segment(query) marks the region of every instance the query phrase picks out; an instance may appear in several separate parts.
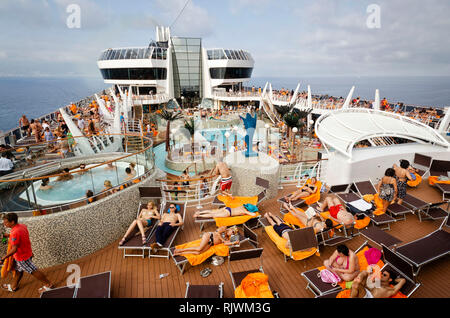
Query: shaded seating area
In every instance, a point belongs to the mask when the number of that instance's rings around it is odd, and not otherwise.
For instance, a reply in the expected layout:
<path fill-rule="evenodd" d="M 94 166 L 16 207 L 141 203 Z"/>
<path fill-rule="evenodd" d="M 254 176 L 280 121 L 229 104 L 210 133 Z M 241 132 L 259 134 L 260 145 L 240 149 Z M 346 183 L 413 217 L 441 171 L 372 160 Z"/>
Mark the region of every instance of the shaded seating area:
<path fill-rule="evenodd" d="M 45 299 L 56 298 L 111 298 L 111 272 L 109 271 L 107 272 L 98 274 L 84 277 L 81 278 L 79 284 L 80 287 L 76 286 L 72 287 L 64 287 L 52 289 L 48 291 L 43 292 L 40 297 Z"/>
<path fill-rule="evenodd" d="M 194 299 L 218 299 L 223 298 L 223 282 L 218 285 L 192 285 L 188 282 L 187 281 L 186 286 L 185 298 Z"/>

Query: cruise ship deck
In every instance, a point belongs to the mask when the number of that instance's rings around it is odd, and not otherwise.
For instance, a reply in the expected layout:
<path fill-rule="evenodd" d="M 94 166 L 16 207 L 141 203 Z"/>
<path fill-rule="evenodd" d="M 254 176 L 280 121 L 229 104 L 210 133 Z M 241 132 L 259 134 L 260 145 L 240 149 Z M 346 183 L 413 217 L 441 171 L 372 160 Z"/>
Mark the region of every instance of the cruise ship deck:
<path fill-rule="evenodd" d="M 80 266 L 82 277 L 107 271 L 111 271 L 111 298 L 181 298 L 185 297 L 186 281 L 192 284 L 211 285 L 224 283 L 224 298 L 234 298 L 234 292 L 226 261 L 217 267 L 211 265 L 209 260 L 197 267 L 189 267 L 185 273 L 181 276 L 172 259 L 148 258 L 133 257 L 123 258 L 122 251 L 118 249 L 119 237 L 116 242 L 97 252 L 88 256 L 66 264 L 43 269 L 44 273 L 59 287 L 66 286 L 66 280 L 69 275 L 66 271 L 68 264 L 76 264 Z M 324 260 L 334 252 L 335 247 L 325 246 L 320 248 L 320 257 L 315 255 L 302 261 L 292 261 L 285 262 L 282 254 L 268 237 L 262 228 L 257 228 L 259 246 L 264 248 L 263 261 L 264 272 L 268 275 L 271 289 L 277 291 L 281 298 L 312 298 L 313 294 L 306 288 L 306 281 L 299 275 L 307 270 L 322 266 Z M 418 278 L 421 285 L 411 298 L 443 298 L 448 297 L 448 287 L 450 283 L 450 269 L 448 256 L 424 266 L 419 273 Z M 420 222 L 417 215 L 408 214 L 406 220 L 399 221 L 393 224 L 389 233 L 406 243 L 425 236 L 440 227 L 441 221 L 426 221 Z M 1 290 L 0 297 L 5 298 L 35 298 L 39 297 L 38 289 L 42 286 L 29 275 L 25 275 L 17 292 L 11 293 Z M 194 221 L 192 215 L 195 211 L 194 207 L 186 212 L 185 227 L 176 238 L 175 245 L 198 239 L 200 234 L 198 225 Z M 440 202 L 442 195 L 425 181 L 417 189 L 408 189 L 409 193 L 429 202 Z M 279 204 L 275 198 L 261 203 L 262 213 L 271 212 L 279 215 Z M 346 243 L 354 251 L 366 241 L 360 234 Z M 203 279 L 200 275 L 200 271 L 209 266 L 213 271 L 209 277 Z M 292 191 L 294 188 L 286 188 L 278 192 L 278 198 Z M 167 277 L 159 279 L 161 273 L 169 273 Z"/>

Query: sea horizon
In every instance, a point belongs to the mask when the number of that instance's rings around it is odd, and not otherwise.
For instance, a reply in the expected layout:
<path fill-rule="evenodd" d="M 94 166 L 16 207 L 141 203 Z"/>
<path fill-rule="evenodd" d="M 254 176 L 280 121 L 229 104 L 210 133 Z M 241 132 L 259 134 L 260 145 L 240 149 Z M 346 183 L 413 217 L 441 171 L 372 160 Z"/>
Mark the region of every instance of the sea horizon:
<path fill-rule="evenodd" d="M 324 76 L 320 75 L 314 76 L 301 76 L 296 77 L 270 77 L 258 76 L 251 79 L 245 86 L 264 87 L 266 82 L 272 83 L 273 89 L 284 89 L 294 90 L 299 82 L 301 84 L 300 91 L 306 91 L 309 84 L 313 95 L 327 95 L 337 97 L 346 97 L 352 86 L 355 86 L 354 98 L 359 97 L 364 100 L 373 100 L 376 88 L 380 90 L 380 98 L 386 97 L 390 103 L 402 102 L 411 105 L 443 108 L 450 105 L 450 76 Z M 39 117 L 55 111 L 59 108 L 83 99 L 111 86 L 104 83 L 99 73 L 99 76 L 63 76 L 59 77 L 55 76 L 0 76 L 0 130 L 5 131 L 18 127 L 18 121 L 21 115 L 25 114 L 29 119 Z"/>

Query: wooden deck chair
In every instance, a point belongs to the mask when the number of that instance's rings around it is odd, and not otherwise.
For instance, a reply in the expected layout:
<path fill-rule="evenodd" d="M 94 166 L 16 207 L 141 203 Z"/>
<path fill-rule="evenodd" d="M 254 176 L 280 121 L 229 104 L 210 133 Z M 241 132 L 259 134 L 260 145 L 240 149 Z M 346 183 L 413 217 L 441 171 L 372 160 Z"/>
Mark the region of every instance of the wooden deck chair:
<path fill-rule="evenodd" d="M 317 188 L 316 192 L 313 194 L 305 198 L 301 198 L 292 202 L 293 207 L 298 207 L 302 205 L 303 204 L 309 204 L 307 205 L 313 204 L 319 201 L 320 199 L 320 195 L 321 191 L 322 183 L 321 181 L 317 180 L 316 184 Z M 288 203 L 288 201 L 283 197 L 283 198 L 278 199 L 279 204 Z M 300 188 L 296 190 L 297 191 L 303 188 L 303 187 Z"/>
<path fill-rule="evenodd" d="M 154 257 L 159 258 L 170 258 L 170 250 L 178 234 L 182 229 L 184 225 L 180 227 L 177 227 L 167 239 L 165 243 L 162 248 L 160 248 L 156 254 L 152 253 L 151 247 L 150 246 L 154 243 L 156 243 L 156 236 L 157 226 L 151 234 L 147 241 L 145 248 L 149 250 L 149 254 L 148 257 L 150 258 Z M 180 206 L 180 211 L 177 213 L 180 213 L 183 220 L 185 220 L 186 207 L 186 203 L 182 204 L 178 202 L 165 202 L 164 207 L 161 211 L 163 213 L 167 211 L 169 206 L 173 204 Z M 160 254 L 162 251 L 163 255 Z"/>
<path fill-rule="evenodd" d="M 84 277 L 80 278 L 79 286 L 57 288 L 46 291 L 41 294 L 40 298 L 110 298 L 111 290 L 111 272 L 109 271 L 107 272 Z"/>
<path fill-rule="evenodd" d="M 188 282 L 187 281 L 186 286 L 185 298 L 194 299 L 219 299 L 223 298 L 223 288 L 224 284 L 222 282 L 218 285 L 192 285 Z"/>
<path fill-rule="evenodd" d="M 414 213 L 414 211 L 408 206 L 404 204 L 400 205 L 396 203 L 389 205 L 388 209 L 387 207 L 387 212 L 394 217 L 402 217 L 405 221 L 406 217 L 406 214 L 411 213 L 415 214 Z M 361 197 L 368 194 L 374 195 L 377 194 L 377 191 L 371 182 L 372 181 L 363 181 L 361 182 L 355 182 L 354 184 L 358 191 Z"/>
<path fill-rule="evenodd" d="M 443 200 L 445 201 L 449 201 L 450 199 L 450 184 L 445 184 L 435 183 L 436 188 L 438 189 L 442 192 Z"/>
<path fill-rule="evenodd" d="M 443 219 L 447 217 L 449 215 L 450 201 L 443 201 L 445 202 L 441 202 L 430 204 L 428 205 L 426 209 L 419 210 L 418 213 L 419 219 L 420 221 L 430 219 L 434 221 L 435 220 Z M 441 206 L 445 204 L 447 204 L 447 208 L 445 211 Z M 422 218 L 422 214 L 424 214 L 425 218 Z"/>
<path fill-rule="evenodd" d="M 419 154 L 416 153 L 414 159 L 413 163 L 414 167 L 418 170 L 418 174 L 420 177 L 424 177 L 429 171 L 431 165 L 432 159 L 431 157 L 425 155 Z M 417 169 L 417 166 L 421 166 L 419 167 Z"/>
<path fill-rule="evenodd" d="M 135 256 L 145 258 L 145 253 L 146 247 L 142 243 L 142 239 L 141 235 L 136 235 L 140 230 L 136 227 L 126 240 L 123 246 L 118 246 L 119 249 L 123 250 L 123 257 L 133 257 Z M 140 202 L 138 210 L 136 217 L 137 218 L 142 210 L 145 209 L 149 200 L 155 200 L 155 206 L 157 206 L 160 214 L 165 205 L 161 201 L 161 189 L 158 187 L 139 187 L 140 198 Z M 158 222 L 157 220 L 153 220 L 151 226 L 146 228 L 145 234 L 147 241 L 155 229 Z M 135 253 L 129 253 L 129 251 L 133 251 Z"/>
<path fill-rule="evenodd" d="M 417 276 L 422 266 L 448 255 L 450 252 L 450 233 L 443 229 L 444 226 L 449 226 L 449 217 L 447 216 L 444 220 L 439 229 L 424 237 L 395 248 L 394 249 L 394 253 L 398 255 L 409 263 L 414 266 L 414 276 Z"/>
<path fill-rule="evenodd" d="M 255 233 L 250 229 L 246 226 L 244 224 L 242 232 L 240 230 L 239 237 L 239 246 L 240 246 L 245 243 L 248 242 L 254 247 L 252 248 L 257 248 L 258 246 L 258 238 L 256 233 Z M 170 255 L 178 269 L 180 270 L 180 274 L 182 275 L 184 274 L 186 270 L 188 265 L 190 265 L 190 264 L 187 258 L 182 255 L 174 256 L 173 254 L 175 250 L 175 247 L 171 247 L 169 251 Z M 236 247 L 230 247 L 230 252 L 232 249 Z"/>

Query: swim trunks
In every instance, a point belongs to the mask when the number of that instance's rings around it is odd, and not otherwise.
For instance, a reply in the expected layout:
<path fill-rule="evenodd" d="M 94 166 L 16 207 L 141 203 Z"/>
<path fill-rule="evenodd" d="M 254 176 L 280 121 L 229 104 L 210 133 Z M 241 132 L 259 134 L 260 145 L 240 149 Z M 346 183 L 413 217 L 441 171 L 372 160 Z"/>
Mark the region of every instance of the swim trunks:
<path fill-rule="evenodd" d="M 338 206 L 333 206 L 329 208 L 329 212 L 332 217 L 336 219 L 341 207 L 343 206 L 341 205 L 336 205 Z"/>
<path fill-rule="evenodd" d="M 292 228 L 287 225 L 283 223 L 279 225 L 274 225 L 273 228 L 277 234 L 278 234 L 281 238 L 283 234 L 289 231 L 292 231 Z"/>
<path fill-rule="evenodd" d="M 407 182 L 405 181 L 400 181 L 397 177 L 397 188 L 398 192 L 397 197 L 400 199 L 402 199 L 406 197 L 407 186 Z"/>
<path fill-rule="evenodd" d="M 221 179 L 221 183 L 220 181 L 221 187 L 221 191 L 231 190 L 232 182 L 232 177 L 228 177 L 230 178 Z"/>
<path fill-rule="evenodd" d="M 231 218 L 232 216 L 232 212 L 231 208 L 227 207 L 225 209 L 229 212 L 230 216 Z"/>

